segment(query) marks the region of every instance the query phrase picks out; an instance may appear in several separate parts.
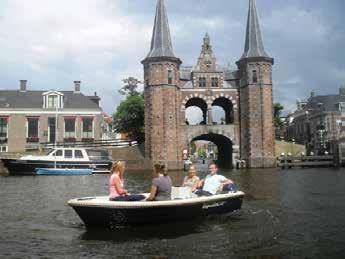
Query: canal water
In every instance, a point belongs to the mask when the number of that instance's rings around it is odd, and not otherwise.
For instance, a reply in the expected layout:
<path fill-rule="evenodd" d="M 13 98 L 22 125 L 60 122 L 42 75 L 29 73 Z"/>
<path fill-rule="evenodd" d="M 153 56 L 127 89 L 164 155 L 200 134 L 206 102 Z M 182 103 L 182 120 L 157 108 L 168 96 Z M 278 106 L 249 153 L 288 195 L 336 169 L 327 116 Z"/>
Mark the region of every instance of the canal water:
<path fill-rule="evenodd" d="M 54 177 L 48 176 L 0 177 L 0 258 L 107 258 L 111 257 L 150 258 L 320 258 L 345 258 L 345 170 L 325 169 L 307 169 L 285 170 L 275 169 L 271 170 L 231 171 L 223 173 L 236 181 L 238 188 L 246 193 L 242 210 L 228 215 L 214 216 L 189 222 L 154 225 L 131 228 L 120 228 L 113 232 L 102 231 L 87 231 L 74 211 L 65 204 L 70 198 L 107 194 L 107 175 L 79 176 L 64 176 Z M 131 191 L 149 191 L 151 172 L 141 173 L 128 172 L 126 176 L 126 186 Z M 184 175 L 183 171 L 171 173 L 175 185 L 180 184 Z M 201 172 L 202 177 L 207 172 Z"/>

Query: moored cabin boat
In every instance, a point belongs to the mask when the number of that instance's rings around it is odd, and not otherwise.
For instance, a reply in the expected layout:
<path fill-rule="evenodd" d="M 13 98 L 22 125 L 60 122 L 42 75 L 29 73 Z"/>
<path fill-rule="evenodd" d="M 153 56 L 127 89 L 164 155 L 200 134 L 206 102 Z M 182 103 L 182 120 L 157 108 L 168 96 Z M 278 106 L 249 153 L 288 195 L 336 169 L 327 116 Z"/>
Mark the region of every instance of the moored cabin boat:
<path fill-rule="evenodd" d="M 98 197 L 92 197 L 78 198 L 68 201 L 68 205 L 72 207 L 82 220 L 87 228 L 95 228 L 99 227 L 103 228 L 112 229 L 118 226 L 135 225 L 154 223 L 170 222 L 184 220 L 188 220 L 212 214 L 218 214 L 232 212 L 241 209 L 244 193 L 239 191 L 233 193 L 220 194 L 206 197 L 192 197 L 181 199 L 179 198 L 166 201 L 155 201 L 151 202 L 145 201 L 132 202 L 110 201 L 108 196 Z M 149 194 L 144 194 L 147 198 Z"/>
<path fill-rule="evenodd" d="M 35 156 L 31 155 L 23 156 L 18 159 L 2 159 L 3 164 L 8 170 L 10 175 L 32 175 L 36 174 L 35 170 L 38 168 L 77 169 L 92 169 L 92 173 L 108 173 L 111 167 L 112 163 L 107 150 L 103 149 L 85 148 L 53 148 L 47 155 L 41 156 Z"/>

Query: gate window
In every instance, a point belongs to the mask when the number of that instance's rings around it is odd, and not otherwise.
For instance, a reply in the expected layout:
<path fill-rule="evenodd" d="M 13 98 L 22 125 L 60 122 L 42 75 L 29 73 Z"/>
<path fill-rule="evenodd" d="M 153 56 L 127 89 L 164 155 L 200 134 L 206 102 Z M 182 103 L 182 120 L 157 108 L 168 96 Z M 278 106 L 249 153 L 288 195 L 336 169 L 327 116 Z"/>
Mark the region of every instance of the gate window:
<path fill-rule="evenodd" d="M 199 80 L 199 87 L 204 88 L 206 87 L 206 78 L 204 77 L 200 77 Z"/>
<path fill-rule="evenodd" d="M 253 78 L 252 79 L 253 83 L 257 83 L 258 82 L 257 71 L 255 70 L 253 70 Z"/>
<path fill-rule="evenodd" d="M 218 77 L 212 77 L 211 80 L 211 86 L 214 87 L 218 87 Z"/>
<path fill-rule="evenodd" d="M 172 70 L 168 70 L 168 84 L 172 84 L 173 82 L 173 74 Z"/>

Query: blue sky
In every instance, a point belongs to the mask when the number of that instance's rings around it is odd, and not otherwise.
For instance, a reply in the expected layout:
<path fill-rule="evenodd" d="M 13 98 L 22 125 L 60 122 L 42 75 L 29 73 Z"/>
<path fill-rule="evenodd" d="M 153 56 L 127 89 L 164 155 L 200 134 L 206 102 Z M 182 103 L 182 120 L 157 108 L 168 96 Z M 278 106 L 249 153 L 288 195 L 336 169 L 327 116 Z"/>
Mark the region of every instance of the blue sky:
<path fill-rule="evenodd" d="M 61 0 L 57 1 L 35 0 L 0 0 L 0 89 L 18 89 L 20 79 L 27 79 L 30 90 L 49 89 L 68 90 L 72 89 L 74 80 L 82 80 L 82 91 L 87 94 L 98 93 L 102 99 L 102 106 L 106 112 L 111 113 L 119 103 L 121 98 L 116 91 L 122 86 L 122 78 L 133 76 L 141 79 L 143 74 L 141 60 L 148 54 L 153 24 L 156 0 Z M 293 110 L 296 99 L 307 97 L 313 89 L 319 94 L 337 94 L 339 86 L 345 84 L 345 19 L 343 13 L 345 9 L 345 1 L 341 0 L 326 1 L 322 0 L 256 0 L 259 13 L 266 51 L 275 58 L 274 73 L 274 97 L 289 110 Z M 175 54 L 182 59 L 184 65 L 194 65 L 199 55 L 203 36 L 206 31 L 210 34 L 214 50 L 219 64 L 236 68 L 235 63 L 241 56 L 244 46 L 244 38 L 248 5 L 248 0 L 166 0 Z"/>

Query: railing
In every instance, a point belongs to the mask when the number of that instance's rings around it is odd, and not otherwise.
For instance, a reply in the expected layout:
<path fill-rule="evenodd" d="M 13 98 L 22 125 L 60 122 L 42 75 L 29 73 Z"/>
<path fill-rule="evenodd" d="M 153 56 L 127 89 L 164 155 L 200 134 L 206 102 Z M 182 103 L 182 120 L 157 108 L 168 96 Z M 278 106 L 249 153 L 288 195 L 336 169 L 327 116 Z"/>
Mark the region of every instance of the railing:
<path fill-rule="evenodd" d="M 328 155 L 326 156 L 301 156 L 297 157 L 291 156 L 282 156 L 278 158 L 278 166 L 282 168 L 282 169 L 296 167 L 332 167 L 335 165 L 334 160 L 334 156 L 332 155 Z"/>
<path fill-rule="evenodd" d="M 110 147 L 119 148 L 124 147 L 135 146 L 139 145 L 137 141 L 127 140 L 123 140 L 113 139 L 111 140 L 101 140 L 85 141 L 65 142 L 59 142 L 55 143 L 57 144 L 45 142 L 47 143 L 40 143 L 41 147 L 45 149 L 57 147 L 78 147 L 89 148 Z"/>

